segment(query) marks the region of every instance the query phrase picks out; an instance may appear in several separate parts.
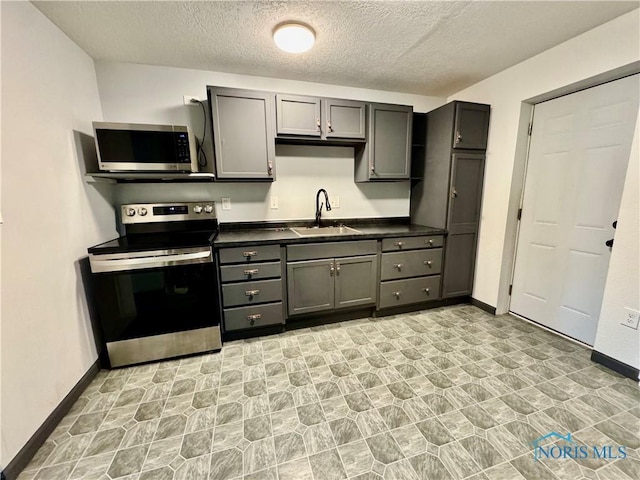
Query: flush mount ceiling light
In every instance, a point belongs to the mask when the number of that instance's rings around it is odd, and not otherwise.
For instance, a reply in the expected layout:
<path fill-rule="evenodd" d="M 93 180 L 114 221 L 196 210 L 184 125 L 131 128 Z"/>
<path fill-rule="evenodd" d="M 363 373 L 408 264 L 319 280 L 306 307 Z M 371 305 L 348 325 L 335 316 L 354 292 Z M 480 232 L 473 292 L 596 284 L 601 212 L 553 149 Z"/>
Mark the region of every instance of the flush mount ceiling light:
<path fill-rule="evenodd" d="M 311 49 L 315 42 L 315 32 L 308 26 L 300 23 L 292 22 L 287 22 L 276 27 L 273 34 L 274 41 L 277 47 L 282 50 L 289 53 L 302 53 Z"/>

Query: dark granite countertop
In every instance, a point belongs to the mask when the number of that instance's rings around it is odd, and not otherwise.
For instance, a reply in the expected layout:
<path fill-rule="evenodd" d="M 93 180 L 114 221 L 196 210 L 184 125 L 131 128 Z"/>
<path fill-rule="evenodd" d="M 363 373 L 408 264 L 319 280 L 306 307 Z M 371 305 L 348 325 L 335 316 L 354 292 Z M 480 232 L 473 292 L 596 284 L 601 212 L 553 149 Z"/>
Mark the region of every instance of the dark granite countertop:
<path fill-rule="evenodd" d="M 214 248 L 267 244 L 292 244 L 371 239 L 378 239 L 391 237 L 408 236 L 435 235 L 448 233 L 444 229 L 421 225 L 410 224 L 407 219 L 382 219 L 378 222 L 371 220 L 361 224 L 362 220 L 331 222 L 338 224 L 344 224 L 357 229 L 360 233 L 345 235 L 329 235 L 301 237 L 289 229 L 289 224 L 271 224 L 257 222 L 253 225 L 249 224 L 222 224 L 219 234 L 214 243 Z M 309 222 L 291 222 L 291 226 L 308 226 Z"/>

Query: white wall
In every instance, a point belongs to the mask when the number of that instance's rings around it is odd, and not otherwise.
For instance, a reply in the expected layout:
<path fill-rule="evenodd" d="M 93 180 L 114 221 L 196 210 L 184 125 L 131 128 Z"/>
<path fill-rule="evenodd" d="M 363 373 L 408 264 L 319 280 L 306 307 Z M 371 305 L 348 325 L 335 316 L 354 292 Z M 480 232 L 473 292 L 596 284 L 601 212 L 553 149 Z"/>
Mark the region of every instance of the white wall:
<path fill-rule="evenodd" d="M 511 190 L 512 177 L 518 146 L 519 132 L 526 131 L 521 123 L 528 119 L 521 115 L 523 103 L 530 99 L 640 60 L 640 26 L 638 10 L 634 10 L 491 77 L 451 96 L 448 100 L 462 100 L 489 104 L 492 106 L 486 164 L 481 222 L 473 297 L 498 309 L 498 313 L 504 313 L 508 307 L 508 288 L 513 257 L 513 234 L 514 222 L 520 191 Z M 516 173 L 522 172 L 521 165 L 515 162 Z M 625 242 L 624 238 L 615 241 Z"/>
<path fill-rule="evenodd" d="M 2 418 L 0 467 L 9 462 L 94 362 L 97 357 L 77 261 L 86 254 L 86 247 L 114 237 L 113 212 L 109 198 L 104 198 L 96 187 L 85 184 L 74 148 L 73 129 L 91 134 L 91 120 L 102 118 L 93 61 L 29 2 L 2 2 L 2 180 L 2 286 L 1 290 L 2 326 L 1 352 Z"/>
<path fill-rule="evenodd" d="M 322 186 L 332 195 L 340 196 L 340 208 L 328 213 L 325 218 L 356 218 L 390 216 L 409 216 L 409 182 L 394 182 L 358 185 L 353 182 L 354 157 L 352 148 L 337 147 L 278 146 L 276 152 L 276 181 L 271 184 L 250 183 L 178 185 L 117 185 L 117 203 L 124 203 L 134 201 L 165 201 L 212 198 L 219 202 L 221 197 L 231 197 L 232 208 L 229 212 L 217 209 L 221 222 L 271 220 L 312 219 L 314 215 L 314 193 Z M 104 119 L 108 121 L 190 125 L 197 135 L 202 136 L 201 111 L 198 107 L 183 106 L 183 95 L 193 95 L 205 101 L 207 85 L 231 87 L 412 105 L 416 111 L 426 112 L 444 103 L 444 98 L 422 96 L 289 80 L 156 66 L 106 62 L 96 62 L 96 69 Z M 272 195 L 279 196 L 279 210 L 269 209 L 269 199 Z"/>
<path fill-rule="evenodd" d="M 594 350 L 616 359 L 630 366 L 640 369 L 640 332 L 620 325 L 620 321 L 626 317 L 626 308 L 640 311 L 640 154 L 640 115 L 636 122 L 636 129 L 631 149 L 630 159 L 618 219 L 618 224 L 615 234 L 615 242 L 612 251 L 600 318 L 594 346 Z"/>

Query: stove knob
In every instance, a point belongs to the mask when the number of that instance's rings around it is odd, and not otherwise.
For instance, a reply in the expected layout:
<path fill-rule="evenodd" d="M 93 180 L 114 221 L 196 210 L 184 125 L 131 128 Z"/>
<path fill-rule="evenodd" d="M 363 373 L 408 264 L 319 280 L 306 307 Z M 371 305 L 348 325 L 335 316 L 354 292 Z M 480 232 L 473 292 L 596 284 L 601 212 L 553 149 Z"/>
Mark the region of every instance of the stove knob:
<path fill-rule="evenodd" d="M 193 209 L 194 213 L 199 214 L 201 213 L 203 209 L 202 206 L 198 205 L 195 205 Z"/>
<path fill-rule="evenodd" d="M 206 205 L 204 208 L 205 213 L 211 214 L 213 211 L 213 206 L 211 205 Z"/>
<path fill-rule="evenodd" d="M 130 217 L 134 216 L 136 212 L 134 208 L 128 208 L 125 210 L 125 214 Z"/>
<path fill-rule="evenodd" d="M 142 216 L 144 216 L 148 213 L 146 208 L 144 207 L 142 207 L 138 209 L 138 214 Z"/>

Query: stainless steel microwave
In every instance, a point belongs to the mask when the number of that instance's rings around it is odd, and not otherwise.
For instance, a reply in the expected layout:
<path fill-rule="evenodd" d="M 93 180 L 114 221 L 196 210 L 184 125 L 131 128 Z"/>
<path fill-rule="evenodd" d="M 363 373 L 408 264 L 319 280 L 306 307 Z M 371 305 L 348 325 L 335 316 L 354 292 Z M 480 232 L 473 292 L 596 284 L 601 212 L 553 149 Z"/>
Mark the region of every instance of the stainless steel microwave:
<path fill-rule="evenodd" d="M 195 139 L 186 126 L 136 124 L 101 122 L 93 122 L 94 134 L 97 152 L 98 166 L 101 171 L 120 172 L 149 172 L 160 171 L 197 172 L 197 156 Z"/>

